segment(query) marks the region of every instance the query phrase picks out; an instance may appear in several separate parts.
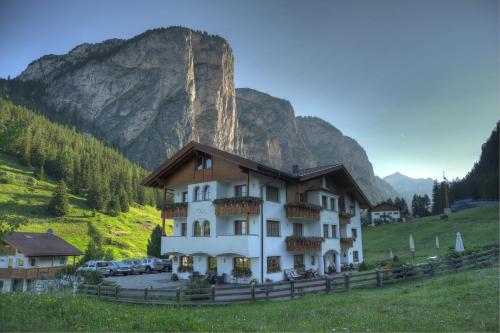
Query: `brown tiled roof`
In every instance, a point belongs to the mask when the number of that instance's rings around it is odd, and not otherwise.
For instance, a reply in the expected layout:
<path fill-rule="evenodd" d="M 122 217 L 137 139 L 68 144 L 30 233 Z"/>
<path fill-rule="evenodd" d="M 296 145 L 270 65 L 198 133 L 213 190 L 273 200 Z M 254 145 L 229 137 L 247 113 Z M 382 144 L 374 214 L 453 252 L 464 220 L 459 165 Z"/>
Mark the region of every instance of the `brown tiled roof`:
<path fill-rule="evenodd" d="M 160 177 L 164 177 L 174 172 L 177 167 L 190 157 L 197 151 L 211 155 L 236 164 L 246 169 L 290 182 L 299 182 L 314 178 L 331 173 L 338 173 L 344 181 L 344 185 L 347 185 L 355 194 L 362 206 L 371 207 L 371 204 L 368 199 L 344 165 L 340 164 L 329 165 L 301 170 L 297 173 L 282 171 L 237 155 L 229 153 L 219 149 L 193 141 L 191 141 L 176 153 L 168 160 L 154 171 L 148 177 L 143 180 L 141 184 L 145 186 L 157 187 L 161 187 L 159 180 Z"/>
<path fill-rule="evenodd" d="M 387 203 L 386 201 L 375 206 L 371 209 L 372 212 L 385 211 L 399 211 L 399 207 L 398 207 L 393 204 Z"/>
<path fill-rule="evenodd" d="M 45 256 L 78 256 L 82 254 L 80 250 L 59 237 L 52 234 L 46 233 L 22 232 L 16 232 L 5 237 L 4 242 L 14 247 L 26 256 L 36 257 Z"/>

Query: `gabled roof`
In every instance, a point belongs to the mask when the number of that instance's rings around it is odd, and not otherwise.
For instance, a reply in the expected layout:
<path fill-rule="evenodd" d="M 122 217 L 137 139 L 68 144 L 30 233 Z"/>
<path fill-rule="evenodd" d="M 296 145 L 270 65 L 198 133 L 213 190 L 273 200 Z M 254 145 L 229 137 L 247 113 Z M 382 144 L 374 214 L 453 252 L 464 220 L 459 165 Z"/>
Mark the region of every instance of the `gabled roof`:
<path fill-rule="evenodd" d="M 171 174 L 186 161 L 198 152 L 207 154 L 232 163 L 239 165 L 241 168 L 290 182 L 301 182 L 328 174 L 333 173 L 338 174 L 344 181 L 344 185 L 354 192 L 361 205 L 367 207 L 372 207 L 368 199 L 344 165 L 340 164 L 329 165 L 299 170 L 298 173 L 293 173 L 279 170 L 237 155 L 229 153 L 219 149 L 193 141 L 191 141 L 143 180 L 141 184 L 145 186 L 156 187 L 162 187 L 160 179 Z"/>
<path fill-rule="evenodd" d="M 49 233 L 19 232 L 15 232 L 5 237 L 4 242 L 14 247 L 26 256 L 34 257 L 47 256 L 78 256 L 82 254 L 80 250 L 65 241 L 59 237 Z"/>
<path fill-rule="evenodd" d="M 395 206 L 395 205 L 388 202 L 382 202 L 375 206 L 371 209 L 372 212 L 385 211 L 399 211 L 399 207 Z"/>

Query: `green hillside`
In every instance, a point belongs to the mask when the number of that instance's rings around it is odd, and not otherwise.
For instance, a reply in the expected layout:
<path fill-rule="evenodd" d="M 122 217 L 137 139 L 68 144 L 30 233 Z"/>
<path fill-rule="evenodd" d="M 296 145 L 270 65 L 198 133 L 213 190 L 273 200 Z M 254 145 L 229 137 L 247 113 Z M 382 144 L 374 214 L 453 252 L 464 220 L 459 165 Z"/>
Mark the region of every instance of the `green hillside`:
<path fill-rule="evenodd" d="M 129 211 L 114 217 L 90 209 L 82 196 L 70 195 L 71 210 L 68 216 L 57 218 L 48 215 L 47 207 L 57 182 L 51 180 L 39 181 L 34 178 L 34 169 L 21 164 L 18 159 L 0 152 L 0 218 L 9 219 L 25 220 L 26 222 L 18 231 L 46 232 L 47 228 L 52 228 L 55 234 L 62 237 L 83 251 L 88 243 L 87 224 L 90 220 L 101 234 L 104 242 L 104 248 L 111 248 L 114 258 L 137 257 L 145 255 L 147 241 L 153 227 L 161 221 L 159 212 L 154 207 L 131 204 Z"/>
<path fill-rule="evenodd" d="M 451 214 L 447 219 L 443 220 L 438 216 L 433 216 L 406 222 L 388 224 L 363 229 L 363 243 L 365 262 L 373 263 L 388 259 L 390 248 L 399 259 L 409 260 L 409 235 L 412 234 L 415 242 L 415 258 L 420 260 L 436 255 L 435 244 L 435 235 L 439 237 L 441 254 L 445 254 L 449 248 L 455 245 L 456 232 L 460 232 L 466 249 L 471 248 L 499 244 L 499 206 L 491 206 L 493 207 L 478 208 L 465 210 Z"/>

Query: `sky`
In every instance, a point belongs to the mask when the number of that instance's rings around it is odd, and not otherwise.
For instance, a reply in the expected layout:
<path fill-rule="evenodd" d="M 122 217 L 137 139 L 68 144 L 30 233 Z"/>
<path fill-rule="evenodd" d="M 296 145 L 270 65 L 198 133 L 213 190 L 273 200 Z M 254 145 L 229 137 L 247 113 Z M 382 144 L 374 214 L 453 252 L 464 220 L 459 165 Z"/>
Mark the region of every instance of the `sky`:
<path fill-rule="evenodd" d="M 253 88 L 290 101 L 297 115 L 321 117 L 331 123 L 345 134 L 357 140 L 365 149 L 377 175 L 384 176 L 397 172 L 413 177 L 441 178 L 444 170 L 448 178 L 463 177 L 480 157 L 481 147 L 500 118 L 498 93 L 499 87 L 499 0 L 455 0 L 277 1 L 191 1 L 48 1 L 0 0 L 0 77 L 15 77 L 32 61 L 46 54 L 64 54 L 82 42 L 98 42 L 110 38 L 129 38 L 151 28 L 179 25 L 220 35 L 230 42 L 235 58 L 235 86 Z"/>

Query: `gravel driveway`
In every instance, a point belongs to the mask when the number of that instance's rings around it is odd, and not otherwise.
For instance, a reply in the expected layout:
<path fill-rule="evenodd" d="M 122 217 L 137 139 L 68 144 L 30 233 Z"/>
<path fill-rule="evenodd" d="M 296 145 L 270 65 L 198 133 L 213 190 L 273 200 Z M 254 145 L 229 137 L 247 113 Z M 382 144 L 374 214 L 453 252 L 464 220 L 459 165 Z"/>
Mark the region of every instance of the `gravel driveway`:
<path fill-rule="evenodd" d="M 171 281 L 171 273 L 167 272 L 163 272 L 161 273 L 154 273 L 138 275 L 116 276 L 108 277 L 104 280 L 116 283 L 121 287 L 124 288 L 140 289 L 151 288 L 155 289 L 164 288 L 175 288 L 186 283 L 182 281 Z"/>

